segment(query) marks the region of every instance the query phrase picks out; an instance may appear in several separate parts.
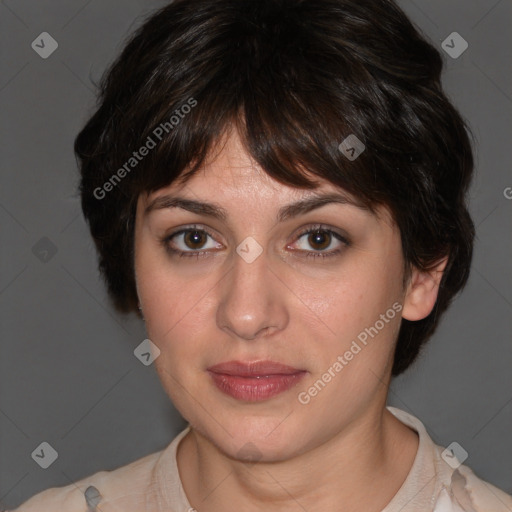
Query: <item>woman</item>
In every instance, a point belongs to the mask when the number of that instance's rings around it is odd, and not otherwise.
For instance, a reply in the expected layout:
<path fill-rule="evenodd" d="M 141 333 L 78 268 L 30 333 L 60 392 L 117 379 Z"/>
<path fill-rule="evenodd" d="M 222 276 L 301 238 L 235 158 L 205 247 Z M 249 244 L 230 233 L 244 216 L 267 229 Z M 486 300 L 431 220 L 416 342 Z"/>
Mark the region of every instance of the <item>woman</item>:
<path fill-rule="evenodd" d="M 115 307 L 122 312 L 139 311 L 148 332 L 146 359 L 153 361 L 166 393 L 189 424 L 165 449 L 111 472 L 100 472 L 68 486 L 46 490 L 27 501 L 17 511 L 258 511 L 506 511 L 512 510 L 512 497 L 476 476 L 463 462 L 460 446 L 436 446 L 418 418 L 385 404 L 391 379 L 409 367 L 468 278 L 475 230 L 465 202 L 474 163 L 465 123 L 440 88 L 442 61 L 438 51 L 422 38 L 398 7 L 387 0 L 177 0 L 151 17 L 133 37 L 102 81 L 99 108 L 76 138 L 75 149 L 80 162 L 82 207 L 98 251 L 100 267 Z"/>

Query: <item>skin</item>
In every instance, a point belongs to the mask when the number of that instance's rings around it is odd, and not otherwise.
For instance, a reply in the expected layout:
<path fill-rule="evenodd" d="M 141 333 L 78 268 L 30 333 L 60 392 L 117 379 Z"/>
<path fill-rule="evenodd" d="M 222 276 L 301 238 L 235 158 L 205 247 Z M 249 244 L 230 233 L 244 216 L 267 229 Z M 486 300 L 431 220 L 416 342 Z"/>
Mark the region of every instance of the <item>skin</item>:
<path fill-rule="evenodd" d="M 415 321 L 428 315 L 435 303 L 446 258 L 429 274 L 414 269 L 406 290 L 402 288 L 403 264 L 399 230 L 384 207 L 379 210 L 379 218 L 348 204 L 333 203 L 280 223 L 275 220 L 279 207 L 321 192 L 341 192 L 336 186 L 321 180 L 316 190 L 294 189 L 272 179 L 247 155 L 235 131 L 226 136 L 222 149 L 185 185 L 176 184 L 138 198 L 135 232 L 135 266 L 137 289 L 149 337 L 161 351 L 154 364 L 166 393 L 193 429 L 179 445 L 177 459 L 181 480 L 190 503 L 198 512 L 257 511 L 337 510 L 344 511 L 381 511 L 401 487 L 412 465 L 418 448 L 418 435 L 385 409 L 396 338 L 402 317 Z M 206 368 L 229 360 L 274 360 L 309 372 L 295 387 L 260 403 L 241 402 L 223 393 L 213 384 Z M 298 394 L 308 390 L 365 329 L 374 324 L 396 301 L 404 307 L 308 404 L 299 403 Z M 177 208 L 157 210 L 144 217 L 144 209 L 152 199 L 171 192 L 191 199 L 217 203 L 228 211 L 227 222 Z M 207 258 L 182 258 L 168 254 L 160 239 L 190 225 L 213 232 L 192 243 L 180 234 L 168 243 L 175 248 L 191 252 L 208 251 Z M 328 235 L 321 251 L 311 236 L 299 234 L 316 223 L 349 237 L 349 246 Z M 236 248 L 247 236 L 253 237 L 264 250 L 251 264 L 237 254 Z M 239 452 L 249 442 L 259 461 L 251 464 Z M 305 258 L 305 254 L 338 250 L 342 252 L 330 258 Z"/>

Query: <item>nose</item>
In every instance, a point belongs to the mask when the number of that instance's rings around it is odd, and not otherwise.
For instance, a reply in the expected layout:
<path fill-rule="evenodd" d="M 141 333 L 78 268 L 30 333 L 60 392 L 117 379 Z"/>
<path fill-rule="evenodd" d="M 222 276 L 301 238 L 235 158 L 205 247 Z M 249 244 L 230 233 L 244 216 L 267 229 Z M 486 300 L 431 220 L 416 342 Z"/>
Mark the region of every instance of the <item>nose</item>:
<path fill-rule="evenodd" d="M 265 251 L 253 261 L 249 263 L 237 254 L 234 258 L 234 266 L 220 284 L 220 298 L 217 311 L 217 324 L 219 328 L 227 332 L 236 339 L 251 340 L 269 336 L 285 328 L 289 319 L 286 304 L 286 286 L 276 276 L 276 272 L 270 267 Z"/>

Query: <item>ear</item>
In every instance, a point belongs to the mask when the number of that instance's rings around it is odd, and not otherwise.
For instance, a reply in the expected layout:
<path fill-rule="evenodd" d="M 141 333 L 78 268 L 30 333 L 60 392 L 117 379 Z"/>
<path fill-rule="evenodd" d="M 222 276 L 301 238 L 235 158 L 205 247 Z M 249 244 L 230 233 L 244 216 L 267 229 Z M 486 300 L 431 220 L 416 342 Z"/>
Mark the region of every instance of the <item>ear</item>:
<path fill-rule="evenodd" d="M 413 321 L 420 320 L 428 316 L 432 310 L 436 301 L 442 276 L 448 260 L 447 256 L 440 260 L 434 269 L 424 272 L 414 268 L 405 294 L 402 317 L 408 320 Z"/>

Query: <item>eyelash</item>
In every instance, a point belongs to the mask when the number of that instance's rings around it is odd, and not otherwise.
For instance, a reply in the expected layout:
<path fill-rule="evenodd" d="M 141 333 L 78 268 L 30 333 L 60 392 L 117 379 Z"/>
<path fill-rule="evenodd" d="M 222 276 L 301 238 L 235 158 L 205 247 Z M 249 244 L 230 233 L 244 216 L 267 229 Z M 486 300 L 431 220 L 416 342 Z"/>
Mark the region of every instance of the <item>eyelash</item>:
<path fill-rule="evenodd" d="M 301 232 L 297 236 L 297 240 L 306 235 L 318 232 L 331 234 L 336 239 L 344 244 L 345 247 L 338 248 L 338 249 L 325 252 L 311 251 L 303 251 L 299 250 L 296 252 L 308 252 L 303 257 L 309 258 L 311 257 L 316 258 L 320 257 L 323 259 L 333 257 L 339 255 L 346 247 L 350 246 L 350 241 L 335 231 L 321 225 L 314 225 Z M 182 251 L 171 247 L 170 242 L 173 238 L 179 235 L 194 231 L 205 233 L 209 236 L 214 239 L 214 235 L 205 228 L 193 225 L 179 230 L 160 239 L 160 242 L 167 251 L 174 255 L 189 258 L 194 257 L 198 259 L 201 257 L 207 257 L 209 251 Z"/>

